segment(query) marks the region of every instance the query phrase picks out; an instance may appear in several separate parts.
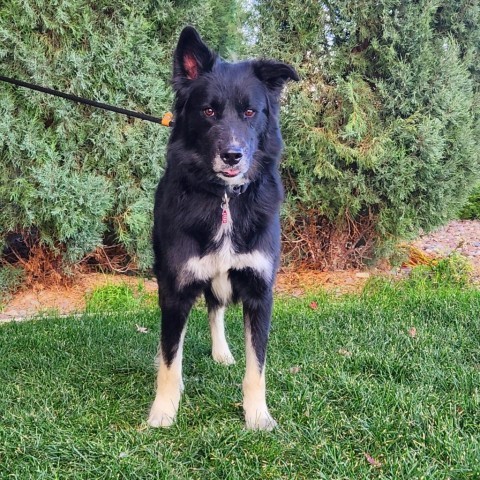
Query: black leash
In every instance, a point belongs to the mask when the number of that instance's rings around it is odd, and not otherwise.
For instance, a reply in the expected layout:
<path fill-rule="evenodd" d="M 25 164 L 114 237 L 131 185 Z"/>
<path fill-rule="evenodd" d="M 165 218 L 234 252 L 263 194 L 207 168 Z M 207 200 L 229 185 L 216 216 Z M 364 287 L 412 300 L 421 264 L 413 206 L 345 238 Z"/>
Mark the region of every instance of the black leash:
<path fill-rule="evenodd" d="M 75 95 L 69 94 L 45 87 L 2 76 L 0 76 L 0 81 L 6 82 L 17 86 L 37 91 L 62 98 L 79 103 L 125 115 L 129 117 L 133 117 L 170 127 L 173 126 L 173 122 L 171 113 L 166 113 L 163 118 L 161 118 L 146 114 L 114 106 L 80 97 Z"/>

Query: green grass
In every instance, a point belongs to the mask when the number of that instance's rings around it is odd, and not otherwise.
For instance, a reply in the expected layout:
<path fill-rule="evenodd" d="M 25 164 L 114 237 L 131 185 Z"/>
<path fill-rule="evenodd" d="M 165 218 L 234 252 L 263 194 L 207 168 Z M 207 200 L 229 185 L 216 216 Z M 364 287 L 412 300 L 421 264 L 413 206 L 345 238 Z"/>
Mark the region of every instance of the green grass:
<path fill-rule="evenodd" d="M 415 283 L 396 285 L 383 281 L 373 281 L 362 296 L 334 299 L 324 295 L 300 299 L 276 298 L 268 362 L 268 404 L 280 427 L 272 433 L 246 431 L 243 425 L 240 387 L 244 370 L 243 337 L 240 308 L 230 310 L 227 320 L 228 335 L 237 364 L 230 367 L 217 366 L 210 358 L 207 316 L 199 306 L 191 314 L 185 348 L 184 371 L 185 389 L 176 426 L 166 430 L 146 428 L 146 418 L 154 393 L 154 358 L 158 337 L 158 311 L 144 309 L 136 313 L 109 315 L 98 313 L 77 318 L 49 319 L 3 325 L 0 330 L 0 478 L 39 479 L 261 479 L 480 479 L 480 292 L 466 288 L 419 286 Z M 148 333 L 138 333 L 136 325 L 148 327 Z M 367 454 L 382 466 L 376 466 L 367 460 Z M 313 299 L 319 304 L 315 310 L 310 305 Z"/>
<path fill-rule="evenodd" d="M 155 308 L 158 302 L 156 294 L 146 292 L 143 284 L 140 281 L 137 286 L 133 287 L 125 283 L 115 284 L 109 284 L 98 288 L 86 295 L 86 311 L 90 313 L 99 312 L 129 312 L 136 311 L 140 309 L 150 309 Z"/>

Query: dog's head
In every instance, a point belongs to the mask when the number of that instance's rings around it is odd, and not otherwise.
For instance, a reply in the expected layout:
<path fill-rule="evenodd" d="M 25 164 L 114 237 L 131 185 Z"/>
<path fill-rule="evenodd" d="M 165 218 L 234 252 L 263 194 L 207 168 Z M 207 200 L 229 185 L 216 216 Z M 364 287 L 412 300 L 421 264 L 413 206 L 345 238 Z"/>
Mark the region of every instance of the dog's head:
<path fill-rule="evenodd" d="M 174 56 L 174 66 L 173 83 L 176 94 L 175 117 L 175 132 L 190 153 L 189 161 L 194 163 L 195 170 L 202 173 L 211 181 L 224 183 L 228 185 L 239 185 L 254 179 L 261 169 L 261 158 L 265 156 L 265 141 L 269 135 L 277 137 L 272 141 L 281 142 L 278 130 L 278 106 L 281 90 L 286 81 L 299 79 L 295 70 L 287 64 L 268 60 L 261 60 L 230 63 L 224 61 L 207 47 L 193 27 L 186 27 L 181 33 Z"/>

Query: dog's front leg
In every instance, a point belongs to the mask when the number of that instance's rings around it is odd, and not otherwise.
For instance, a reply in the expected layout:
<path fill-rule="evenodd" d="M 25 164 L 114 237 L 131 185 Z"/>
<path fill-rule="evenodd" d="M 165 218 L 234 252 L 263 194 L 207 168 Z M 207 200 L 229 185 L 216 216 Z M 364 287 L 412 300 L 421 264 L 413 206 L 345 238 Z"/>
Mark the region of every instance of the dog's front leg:
<path fill-rule="evenodd" d="M 251 301 L 244 301 L 245 342 L 246 346 L 246 371 L 243 383 L 243 406 L 245 414 L 246 425 L 247 429 L 264 430 L 272 430 L 277 424 L 270 414 L 266 402 L 266 386 L 265 375 L 266 353 L 270 324 L 270 320 L 272 305 L 272 295 L 270 291 L 264 298 Z"/>
<path fill-rule="evenodd" d="M 148 424 L 153 427 L 167 427 L 173 424 L 178 409 L 181 393 L 183 389 L 182 369 L 183 344 L 186 331 L 187 317 L 193 301 L 188 303 L 163 299 L 162 297 L 161 302 L 162 317 L 161 328 L 161 340 L 158 355 L 158 368 L 156 390 L 156 396 L 149 414 Z"/>
<path fill-rule="evenodd" d="M 234 357 L 231 353 L 226 339 L 225 332 L 224 316 L 225 310 L 225 301 L 221 302 L 213 293 L 211 289 L 206 289 L 204 293 L 207 306 L 212 343 L 212 358 L 218 363 L 225 365 L 230 365 L 235 363 Z M 232 288 L 231 287 L 226 274 L 223 279 L 223 285 L 227 284 L 227 290 Z"/>

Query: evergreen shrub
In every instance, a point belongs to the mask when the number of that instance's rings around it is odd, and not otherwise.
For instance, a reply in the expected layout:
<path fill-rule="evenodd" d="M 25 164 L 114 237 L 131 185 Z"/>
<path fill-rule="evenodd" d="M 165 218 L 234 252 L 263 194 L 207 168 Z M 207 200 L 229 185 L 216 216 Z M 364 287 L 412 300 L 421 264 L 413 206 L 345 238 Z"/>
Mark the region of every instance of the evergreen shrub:
<path fill-rule="evenodd" d="M 480 220 L 480 183 L 474 187 L 474 188 L 470 194 L 465 204 L 461 209 L 459 215 L 460 218 L 466 220 Z"/>
<path fill-rule="evenodd" d="M 25 280 L 25 277 L 23 269 L 18 267 L 14 267 L 9 265 L 0 265 L 0 313 L 3 307 L 3 306 L 20 287 L 21 287 Z"/>
<path fill-rule="evenodd" d="M 44 258 L 56 258 L 60 269 L 65 270 L 105 243 L 119 245 L 128 253 L 129 263 L 145 269 L 151 265 L 150 238 L 154 190 L 162 172 L 169 130 L 158 125 L 79 105 L 65 100 L 0 82 L 0 252 L 21 237 L 27 246 L 38 245 Z M 187 23 L 197 25 L 214 47 L 232 48 L 236 37 L 231 31 L 235 16 L 235 2 L 146 0 L 109 2 L 86 0 L 26 0 L 0 3 L 0 74 L 103 102 L 160 116 L 171 108 L 172 96 L 170 85 L 172 54 L 180 29 Z"/>
<path fill-rule="evenodd" d="M 284 105 L 283 128 L 286 151 L 283 172 L 287 187 L 287 201 L 284 212 L 285 253 L 293 260 L 334 268 L 357 265 L 386 252 L 401 238 L 407 239 L 418 234 L 419 228 L 428 231 L 456 216 L 471 186 L 480 174 L 479 141 L 479 69 L 480 23 L 478 2 L 441 0 L 433 3 L 428 0 L 396 2 L 392 0 L 339 0 L 318 2 L 313 0 L 284 2 L 258 0 L 252 20 L 259 41 L 252 47 L 254 51 L 284 59 L 297 67 L 303 79 L 301 84 L 292 86 Z"/>

